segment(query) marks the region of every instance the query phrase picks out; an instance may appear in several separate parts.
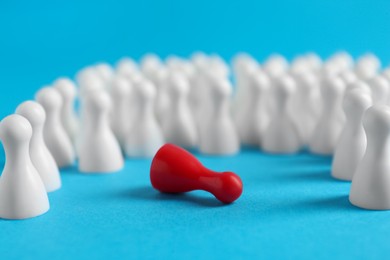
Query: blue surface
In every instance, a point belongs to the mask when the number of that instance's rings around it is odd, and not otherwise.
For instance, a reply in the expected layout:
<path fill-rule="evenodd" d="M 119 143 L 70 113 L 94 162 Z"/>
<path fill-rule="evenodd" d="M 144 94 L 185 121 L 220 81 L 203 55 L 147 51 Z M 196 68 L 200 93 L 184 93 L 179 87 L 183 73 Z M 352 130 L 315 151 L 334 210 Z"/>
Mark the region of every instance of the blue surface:
<path fill-rule="evenodd" d="M 152 189 L 149 180 L 149 160 L 128 160 L 125 170 L 117 174 L 98 176 L 81 175 L 72 168 L 63 172 L 63 187 L 60 191 L 50 194 L 51 210 L 41 217 L 22 221 L 0 221 L 0 255 L 18 259 L 28 256 L 38 259 L 53 257 L 73 259 L 109 259 L 111 255 L 118 258 L 175 259 L 202 259 L 209 258 L 230 259 L 261 258 L 266 259 L 275 258 L 279 259 L 294 258 L 338 259 L 355 258 L 370 259 L 384 257 L 390 253 L 388 238 L 390 213 L 361 210 L 350 205 L 348 201 L 349 184 L 332 180 L 329 175 L 330 158 L 303 154 L 292 156 L 271 156 L 262 154 L 257 151 L 246 151 L 233 157 L 199 157 L 206 166 L 219 170 L 233 170 L 241 176 L 245 186 L 243 196 L 232 205 L 223 205 L 210 195 L 200 191 L 182 195 L 163 195 Z"/>
<path fill-rule="evenodd" d="M 383 259 L 390 254 L 389 233 L 390 213 L 360 210 L 351 206 L 347 198 L 350 184 L 333 180 L 329 177 L 330 159 L 303 154 L 292 156 L 268 156 L 251 150 L 233 157 L 200 157 L 206 166 L 218 170 L 233 170 L 242 177 L 245 187 L 242 197 L 233 205 L 223 206 L 207 193 L 199 192 L 177 196 L 162 195 L 151 189 L 148 178 L 150 160 L 130 160 L 121 173 L 104 176 L 87 176 L 70 169 L 63 172 L 63 189 L 50 195 L 51 209 L 45 216 L 25 221 L 0 221 L 0 259 L 53 258 L 91 259 L 126 258 L 202 258 L 236 259 L 241 258 L 293 258 L 344 259 L 348 258 Z M 1 0 L 0 7 L 0 118 L 12 112 L 19 103 L 32 97 L 38 88 L 63 75 L 72 76 L 81 67 L 99 61 L 114 62 L 126 54 L 138 58 L 146 52 L 154 51 L 163 57 L 173 53 L 185 56 L 197 50 L 216 52 L 229 60 L 237 51 L 247 51 L 263 61 L 271 52 L 279 52 L 291 59 L 299 53 L 311 50 L 325 57 L 340 49 L 348 50 L 355 57 L 370 50 L 379 55 L 386 66 L 390 60 L 390 0 L 330 0 L 262 1 L 252 0 L 230 1 L 182 1 L 178 0 L 106 1 L 21 1 Z"/>

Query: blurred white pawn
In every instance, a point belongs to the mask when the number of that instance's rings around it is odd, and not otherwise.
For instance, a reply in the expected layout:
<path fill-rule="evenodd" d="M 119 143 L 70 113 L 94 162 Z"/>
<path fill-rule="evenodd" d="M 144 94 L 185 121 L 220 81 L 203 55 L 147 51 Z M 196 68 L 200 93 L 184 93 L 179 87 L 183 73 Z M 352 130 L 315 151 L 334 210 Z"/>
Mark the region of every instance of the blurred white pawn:
<path fill-rule="evenodd" d="M 91 173 L 109 173 L 118 171 L 123 168 L 124 162 L 120 146 L 111 129 L 108 116 L 109 114 L 111 104 L 109 95 L 104 91 L 100 90 L 92 92 L 86 97 L 84 107 L 84 116 L 89 119 L 83 124 L 81 131 L 81 137 L 79 147 L 79 168 L 80 172 Z"/>
<path fill-rule="evenodd" d="M 333 160 L 331 173 L 334 178 L 351 181 L 354 174 L 359 163 L 363 157 L 366 149 L 366 137 L 362 123 L 363 113 L 373 104 L 370 95 L 366 91 L 357 88 L 349 91 L 346 94 L 343 101 L 343 107 L 347 120 L 336 147 Z"/>
<path fill-rule="evenodd" d="M 318 154 L 329 155 L 333 154 L 345 121 L 340 115 L 342 101 L 345 89 L 345 84 L 341 79 L 332 77 L 332 78 L 325 79 L 321 86 L 321 93 L 323 100 L 322 113 L 317 123 L 309 142 L 309 148 L 312 153 Z"/>
<path fill-rule="evenodd" d="M 272 153 L 294 153 L 299 151 L 302 145 L 298 131 L 293 121 L 290 117 L 288 109 L 288 104 L 296 88 L 295 81 L 290 77 L 285 75 L 275 82 L 275 84 L 271 90 L 275 99 L 275 110 L 270 122 L 265 131 L 262 146 L 264 151 Z"/>
<path fill-rule="evenodd" d="M 340 78 L 344 81 L 345 85 L 347 86 L 353 83 L 358 80 L 358 78 L 353 70 L 349 69 L 345 70 L 339 74 Z"/>
<path fill-rule="evenodd" d="M 349 198 L 350 202 L 357 207 L 374 210 L 390 210 L 390 180 L 389 176 L 390 170 L 390 162 L 388 158 L 390 151 L 389 137 L 390 133 L 390 109 L 388 106 L 378 105 L 370 108 L 366 111 L 363 117 L 363 124 L 367 139 L 367 148 L 363 158 L 358 165 L 357 169 L 353 177 Z"/>
<path fill-rule="evenodd" d="M 369 79 L 376 75 L 379 71 L 381 66 L 381 63 L 377 56 L 371 53 L 367 53 L 359 58 L 356 63 L 355 70 L 356 73 L 359 78 L 365 80 Z"/>
<path fill-rule="evenodd" d="M 357 80 L 352 83 L 348 85 L 347 84 L 346 91 L 348 91 L 354 89 L 362 89 L 362 90 L 371 94 L 371 89 L 369 85 L 365 82 L 360 80 Z"/>
<path fill-rule="evenodd" d="M 46 121 L 44 127 L 44 139 L 47 146 L 49 150 L 53 156 L 59 168 L 73 165 L 75 160 L 75 152 L 72 143 L 63 126 L 61 120 L 61 110 L 63 105 L 63 101 L 61 95 L 57 89 L 49 87 L 44 87 L 37 92 L 35 98 L 37 102 L 41 104 L 45 110 L 46 114 Z"/>
<path fill-rule="evenodd" d="M 156 85 L 155 85 L 157 93 L 156 99 L 156 103 L 154 107 L 157 120 L 161 125 L 164 120 L 165 120 L 166 114 L 169 112 L 170 100 L 167 83 L 168 85 L 168 77 L 169 73 L 167 68 L 162 67 L 156 72 L 155 77 Z"/>
<path fill-rule="evenodd" d="M 382 71 L 382 75 L 390 82 L 390 67 L 388 67 Z"/>
<path fill-rule="evenodd" d="M 149 54 L 144 55 L 141 60 L 140 65 L 141 70 L 148 79 L 152 80 L 157 70 L 163 66 L 161 59 L 155 54 L 151 53 L 147 53 Z"/>
<path fill-rule="evenodd" d="M 104 82 L 93 67 L 86 67 L 78 72 L 76 76 L 76 80 L 80 90 L 79 93 L 81 103 L 83 99 L 90 91 L 100 90 L 104 90 L 105 88 L 105 84 Z"/>
<path fill-rule="evenodd" d="M 19 115 L 10 115 L 1 121 L 0 126 L 0 138 L 4 147 L 6 158 L 5 166 L 0 179 L 0 218 L 9 219 L 24 219 L 38 216 L 48 211 L 50 207 L 46 190 L 41 178 L 30 159 L 29 145 L 32 135 L 32 128 L 27 119 Z"/>
<path fill-rule="evenodd" d="M 270 81 L 267 75 L 262 70 L 258 69 L 250 75 L 248 75 L 248 91 L 249 95 L 244 106 L 241 111 L 240 117 L 236 116 L 236 126 L 241 142 L 243 145 L 260 147 L 262 141 L 262 137 L 270 119 L 267 113 L 266 102 L 270 85 Z"/>
<path fill-rule="evenodd" d="M 203 115 L 208 118 L 200 129 L 200 141 L 199 148 L 202 153 L 217 155 L 229 155 L 237 153 L 240 147 L 239 139 L 230 114 L 230 99 L 232 92 L 232 88 L 229 81 L 226 79 L 217 77 L 212 79 L 210 90 L 211 99 L 213 100 L 213 107 L 209 115 Z"/>
<path fill-rule="evenodd" d="M 352 56 L 348 53 L 344 51 L 341 51 L 336 53 L 328 59 L 324 65 L 326 67 L 330 69 L 335 70 L 336 74 L 338 74 L 346 70 L 348 70 L 352 69 L 354 62 Z"/>
<path fill-rule="evenodd" d="M 300 135 L 303 145 L 307 145 L 312 134 L 317 121 L 319 116 L 321 112 L 321 105 L 320 88 L 319 83 L 317 79 L 312 72 L 306 72 L 295 76 L 297 87 L 296 91 L 291 101 L 290 106 L 290 114 L 296 125 Z"/>
<path fill-rule="evenodd" d="M 181 146 L 185 148 L 191 148 L 195 147 L 198 143 L 197 128 L 194 120 L 191 113 L 188 102 L 189 86 L 188 81 L 182 76 L 176 73 L 169 75 L 169 80 L 170 82 L 168 90 L 171 101 L 170 110 L 167 114 L 162 126 L 165 138 L 167 142 L 175 144 Z"/>
<path fill-rule="evenodd" d="M 130 102 L 130 95 L 133 95 L 133 85 L 123 76 L 115 75 L 111 82 L 110 93 L 112 104 L 112 108 L 110 112 L 111 122 L 111 128 L 122 148 L 126 147 L 125 146 L 125 140 L 130 127 L 130 126 L 134 124 L 134 118 L 130 118 L 129 113 L 131 113 Z"/>
<path fill-rule="evenodd" d="M 230 69 L 228 65 L 226 63 L 220 56 L 216 54 L 212 54 L 209 58 L 210 68 L 213 73 L 221 78 L 228 78 L 230 75 Z"/>
<path fill-rule="evenodd" d="M 249 105 L 247 101 L 251 99 L 251 94 L 250 79 L 251 75 L 257 71 L 258 71 L 259 67 L 258 63 L 254 60 L 245 56 L 237 56 L 234 62 L 236 81 L 236 93 L 233 102 L 233 117 L 234 121 L 237 126 L 243 122 L 243 118 L 247 116 L 246 114 L 248 110 Z"/>
<path fill-rule="evenodd" d="M 279 54 L 271 54 L 267 59 L 263 65 L 264 70 L 272 80 L 279 77 L 287 72 L 289 66 L 288 62 L 285 57 Z"/>
<path fill-rule="evenodd" d="M 154 110 L 154 106 L 156 95 L 156 90 L 152 83 L 146 80 L 143 80 L 136 85 L 135 90 L 136 97 L 139 101 L 139 107 L 137 116 L 135 122 L 129 130 L 126 137 L 125 143 L 125 152 L 128 157 L 153 157 L 157 151 L 164 143 L 163 133 L 155 117 Z"/>
<path fill-rule="evenodd" d="M 109 87 L 110 86 L 110 82 L 115 73 L 114 72 L 114 68 L 113 70 L 112 66 L 107 63 L 103 63 L 103 62 L 95 65 L 94 68 L 97 74 L 101 79 L 104 83 L 104 86 L 107 91 Z"/>
<path fill-rule="evenodd" d="M 390 86 L 389 82 L 385 77 L 378 75 L 375 76 L 366 82 L 368 83 L 368 84 L 371 88 L 373 103 L 375 105 L 386 105 L 389 103 L 390 91 Z"/>
<path fill-rule="evenodd" d="M 59 170 L 55 161 L 53 157 L 47 147 L 44 141 L 43 134 L 43 130 L 46 118 L 46 114 L 43 107 L 38 103 L 31 101 L 26 101 L 18 106 L 15 113 L 25 117 L 29 121 L 31 125 L 33 130 L 29 148 L 31 161 L 38 172 L 45 186 L 47 192 L 51 192 L 57 190 L 61 187 L 61 180 Z"/>
<path fill-rule="evenodd" d="M 304 57 L 308 65 L 311 70 L 311 71 L 316 72 L 320 70 L 322 66 L 322 60 L 317 54 L 313 52 L 309 52 L 304 55 Z"/>
<path fill-rule="evenodd" d="M 117 62 L 116 67 L 116 73 L 123 76 L 130 75 L 136 72 L 138 72 L 138 66 L 136 62 L 132 59 L 127 57 L 124 57 Z"/>
<path fill-rule="evenodd" d="M 70 79 L 66 78 L 60 78 L 54 82 L 54 87 L 58 90 L 62 97 L 63 101 L 63 105 L 61 111 L 61 120 L 63 125 L 74 145 L 78 134 L 79 128 L 79 120 L 75 110 L 75 103 L 77 96 L 77 89 L 74 83 Z"/>

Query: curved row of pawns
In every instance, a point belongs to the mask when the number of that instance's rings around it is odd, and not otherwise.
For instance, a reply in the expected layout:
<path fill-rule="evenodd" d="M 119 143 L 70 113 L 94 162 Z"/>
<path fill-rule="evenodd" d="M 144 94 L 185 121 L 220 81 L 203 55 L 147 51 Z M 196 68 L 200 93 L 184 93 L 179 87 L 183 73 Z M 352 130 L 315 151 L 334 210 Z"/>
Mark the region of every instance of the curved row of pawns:
<path fill-rule="evenodd" d="M 380 71 L 380 62 L 372 53 L 361 57 L 355 64 L 350 56 L 345 52 L 336 54 L 323 63 L 314 53 L 300 56 L 290 64 L 281 56 L 273 55 L 262 66 L 248 54 L 239 54 L 233 61 L 236 95 L 230 105 L 233 89 L 229 78 L 230 71 L 228 66 L 219 56 L 196 53 L 190 61 L 171 56 L 164 65 L 155 55 L 146 55 L 139 66 L 129 58 L 122 59 L 115 70 L 105 63 L 88 67 L 80 71 L 77 76 L 78 91 L 71 79 L 61 78 L 54 82 L 52 87 L 44 87 L 36 93 L 36 101 L 26 101 L 18 107 L 15 115 L 7 116 L 0 124 L 0 136 L 4 146 L 7 160 L 0 182 L 0 218 L 19 219 L 40 215 L 49 209 L 47 193 L 62 187 L 58 167 L 72 166 L 78 156 L 80 172 L 108 173 L 120 170 L 124 165 L 122 151 L 129 157 L 152 157 L 161 145 L 168 142 L 189 148 L 198 147 L 201 152 L 208 154 L 233 154 L 239 151 L 240 144 L 258 146 L 265 151 L 273 153 L 294 153 L 306 146 L 315 154 L 335 154 L 331 174 L 338 179 L 353 180 L 350 198 L 352 203 L 363 208 L 376 209 L 390 209 L 390 182 L 387 176 L 389 169 L 387 143 L 390 127 L 390 111 L 387 105 L 390 93 L 389 81 L 390 75 L 389 70 Z M 80 101 L 80 118 L 75 111 L 77 93 Z"/>

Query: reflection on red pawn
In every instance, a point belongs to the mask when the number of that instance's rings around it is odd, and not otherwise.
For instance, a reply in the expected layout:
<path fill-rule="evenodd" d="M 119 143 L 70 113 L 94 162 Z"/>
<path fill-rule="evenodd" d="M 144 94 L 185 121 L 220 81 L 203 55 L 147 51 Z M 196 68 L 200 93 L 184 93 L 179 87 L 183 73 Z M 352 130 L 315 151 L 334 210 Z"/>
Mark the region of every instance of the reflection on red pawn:
<path fill-rule="evenodd" d="M 152 162 L 150 173 L 150 177 L 153 187 L 161 192 L 170 193 L 179 193 L 197 190 L 204 190 L 210 192 L 219 200 L 224 203 L 231 203 L 239 198 L 243 190 L 243 185 L 239 176 L 231 172 L 223 172 L 221 173 L 212 171 L 206 168 L 191 154 L 185 150 L 177 146 L 170 144 L 166 144 L 159 149 Z"/>

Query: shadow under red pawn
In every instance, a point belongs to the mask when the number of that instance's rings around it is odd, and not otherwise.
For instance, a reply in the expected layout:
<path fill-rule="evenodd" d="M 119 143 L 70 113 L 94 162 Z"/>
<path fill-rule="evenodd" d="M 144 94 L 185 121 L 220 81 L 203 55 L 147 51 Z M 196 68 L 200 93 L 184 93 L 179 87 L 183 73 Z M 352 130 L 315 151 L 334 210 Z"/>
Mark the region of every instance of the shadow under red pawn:
<path fill-rule="evenodd" d="M 181 193 L 196 190 L 202 190 L 210 192 L 219 200 L 224 203 L 231 203 L 238 199 L 241 195 L 243 190 L 243 184 L 239 176 L 232 172 L 218 172 L 212 171 L 203 166 L 194 156 L 185 150 L 177 146 L 170 144 L 166 144 L 160 148 L 153 159 L 150 171 L 150 178 L 153 187 L 161 192 L 168 193 Z"/>

